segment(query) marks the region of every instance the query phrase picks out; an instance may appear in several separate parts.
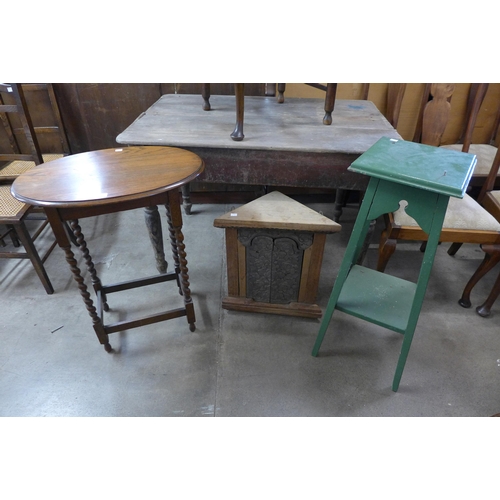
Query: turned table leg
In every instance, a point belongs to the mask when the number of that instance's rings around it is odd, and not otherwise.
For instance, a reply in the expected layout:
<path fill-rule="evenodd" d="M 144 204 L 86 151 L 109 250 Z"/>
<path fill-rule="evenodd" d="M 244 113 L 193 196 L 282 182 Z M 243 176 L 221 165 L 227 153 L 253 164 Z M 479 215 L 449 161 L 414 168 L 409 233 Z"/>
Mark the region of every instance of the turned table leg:
<path fill-rule="evenodd" d="M 168 265 L 165 259 L 161 221 L 157 206 L 149 206 L 151 207 L 146 207 L 144 212 L 146 225 L 155 256 L 156 262 L 156 267 L 159 273 L 166 274 Z"/>
<path fill-rule="evenodd" d="M 190 186 L 189 184 L 185 184 L 181 186 L 182 197 L 183 201 L 183 207 L 186 214 L 186 215 L 190 215 L 191 213 L 192 204 L 190 196 Z"/>

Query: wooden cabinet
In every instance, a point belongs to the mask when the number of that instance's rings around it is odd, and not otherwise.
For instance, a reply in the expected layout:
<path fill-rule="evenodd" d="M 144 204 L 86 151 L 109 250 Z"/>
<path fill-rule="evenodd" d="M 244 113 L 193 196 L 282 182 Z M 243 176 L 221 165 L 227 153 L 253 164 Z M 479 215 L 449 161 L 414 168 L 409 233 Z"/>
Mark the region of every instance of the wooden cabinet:
<path fill-rule="evenodd" d="M 222 300 L 222 307 L 231 310 L 319 318 L 322 314 L 320 307 L 315 304 L 319 281 L 326 235 L 340 231 L 340 225 L 277 191 L 274 191 L 262 197 L 217 218 L 213 226 L 225 229 L 227 261 L 228 296 Z"/>

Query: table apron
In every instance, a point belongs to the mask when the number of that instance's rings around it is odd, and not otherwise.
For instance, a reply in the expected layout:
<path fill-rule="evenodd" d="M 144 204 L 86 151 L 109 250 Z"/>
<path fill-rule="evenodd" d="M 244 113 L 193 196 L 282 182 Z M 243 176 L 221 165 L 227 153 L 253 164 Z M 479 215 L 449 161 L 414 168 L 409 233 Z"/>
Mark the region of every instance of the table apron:
<path fill-rule="evenodd" d="M 191 147 L 185 148 L 197 154 L 204 160 L 205 169 L 196 180 L 211 183 L 221 183 L 255 185 L 264 185 L 315 188 L 364 190 L 368 183 L 368 176 L 346 170 L 360 154 L 336 153 L 322 153 L 294 151 L 260 150 L 217 148 L 197 148 Z"/>
<path fill-rule="evenodd" d="M 99 205 L 89 206 L 55 207 L 60 219 L 65 220 L 79 219 L 94 216 L 113 213 L 152 206 L 168 204 L 172 191 L 166 192 L 147 197 L 125 201 L 122 200 L 115 203 L 108 203 Z"/>

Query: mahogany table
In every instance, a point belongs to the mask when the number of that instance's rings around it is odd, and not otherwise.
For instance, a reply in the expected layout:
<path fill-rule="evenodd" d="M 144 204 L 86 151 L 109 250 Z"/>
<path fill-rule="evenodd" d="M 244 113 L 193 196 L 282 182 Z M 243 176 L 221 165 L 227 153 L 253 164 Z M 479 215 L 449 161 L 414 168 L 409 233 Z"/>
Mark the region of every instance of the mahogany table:
<path fill-rule="evenodd" d="M 112 352 L 108 334 L 187 315 L 190 331 L 195 330 L 195 314 L 189 287 L 189 280 L 182 224 L 179 187 L 195 179 L 203 170 L 205 164 L 196 154 L 177 148 L 152 146 L 102 150 L 72 155 L 43 164 L 19 176 L 12 185 L 12 194 L 18 199 L 27 203 L 44 207 L 58 244 L 63 250 L 93 324 L 96 335 L 107 352 Z M 175 270 L 170 272 L 110 285 L 103 285 L 97 273 L 77 219 L 145 207 L 165 205 Z M 102 312 L 109 310 L 107 299 L 108 294 L 174 280 L 181 292 L 185 306 L 144 317 L 105 325 Z M 97 298 L 97 308 L 93 303 L 72 250 L 66 222 L 67 220 L 86 263 Z"/>

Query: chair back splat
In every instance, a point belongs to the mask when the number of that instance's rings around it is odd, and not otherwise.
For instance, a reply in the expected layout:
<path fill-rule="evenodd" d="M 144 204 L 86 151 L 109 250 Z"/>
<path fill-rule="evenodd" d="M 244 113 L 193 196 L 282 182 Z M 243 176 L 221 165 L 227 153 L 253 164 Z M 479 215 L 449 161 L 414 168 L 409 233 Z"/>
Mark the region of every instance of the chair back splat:
<path fill-rule="evenodd" d="M 58 105 L 52 84 L 0 84 L 0 119 L 2 123 L 0 130 L 0 182 L 4 181 L 13 182 L 17 176 L 39 164 L 56 159 L 71 153 Z M 35 119 L 31 110 L 32 106 L 37 111 Z"/>
<path fill-rule="evenodd" d="M 10 85 L 0 84 L 0 117 L 11 146 L 12 152 L 6 153 L 0 152 L 0 161 L 32 161 L 37 165 L 43 162 L 42 155 L 40 150 L 31 118 L 27 110 L 27 105 L 22 86 L 18 84 L 14 84 Z M 23 137 L 28 146 L 28 151 L 22 153 L 18 137 L 14 128 L 12 115 L 17 115 L 22 127 Z M 15 104 L 6 104 L 5 93 L 11 93 L 15 100 Z"/>

